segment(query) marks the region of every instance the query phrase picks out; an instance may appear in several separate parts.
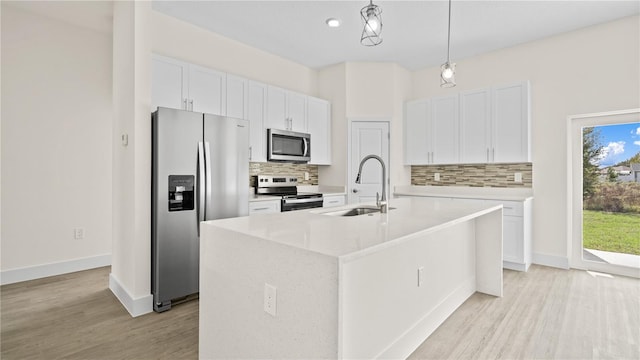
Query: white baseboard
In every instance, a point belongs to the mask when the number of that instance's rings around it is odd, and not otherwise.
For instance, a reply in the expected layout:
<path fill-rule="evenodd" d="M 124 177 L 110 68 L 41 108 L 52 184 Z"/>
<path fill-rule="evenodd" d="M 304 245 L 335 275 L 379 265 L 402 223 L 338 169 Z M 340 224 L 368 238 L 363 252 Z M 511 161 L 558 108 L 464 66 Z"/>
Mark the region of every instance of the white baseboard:
<path fill-rule="evenodd" d="M 453 291 L 427 314 L 414 325 L 401 335 L 388 347 L 375 357 L 377 359 L 406 359 L 416 349 L 459 307 L 476 291 L 476 278 L 474 276 L 463 283 Z"/>
<path fill-rule="evenodd" d="M 130 293 L 112 273 L 109 276 L 109 288 L 116 297 L 130 314 L 133 317 L 135 317 L 149 313 L 153 311 L 153 295 L 151 294 L 136 298 L 132 297 Z"/>
<path fill-rule="evenodd" d="M 535 264 L 564 269 L 570 269 L 569 263 L 569 259 L 567 257 L 552 255 L 537 253 L 533 253 L 533 263 Z"/>
<path fill-rule="evenodd" d="M 0 285 L 3 285 L 42 278 L 69 273 L 107 266 L 111 265 L 111 254 L 106 254 L 90 257 L 82 258 L 59 262 L 20 268 L 7 270 L 0 272 Z"/>

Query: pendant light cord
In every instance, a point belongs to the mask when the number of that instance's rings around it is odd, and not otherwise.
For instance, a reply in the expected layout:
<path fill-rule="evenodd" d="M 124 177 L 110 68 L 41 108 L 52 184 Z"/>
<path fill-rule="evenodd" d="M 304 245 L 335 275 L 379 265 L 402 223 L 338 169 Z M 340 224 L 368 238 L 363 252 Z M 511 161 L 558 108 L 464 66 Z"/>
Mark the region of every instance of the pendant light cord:
<path fill-rule="evenodd" d="M 449 4 L 448 21 L 448 34 L 447 53 L 447 64 L 451 63 L 450 62 L 450 37 L 451 17 L 451 0 L 449 0 Z"/>

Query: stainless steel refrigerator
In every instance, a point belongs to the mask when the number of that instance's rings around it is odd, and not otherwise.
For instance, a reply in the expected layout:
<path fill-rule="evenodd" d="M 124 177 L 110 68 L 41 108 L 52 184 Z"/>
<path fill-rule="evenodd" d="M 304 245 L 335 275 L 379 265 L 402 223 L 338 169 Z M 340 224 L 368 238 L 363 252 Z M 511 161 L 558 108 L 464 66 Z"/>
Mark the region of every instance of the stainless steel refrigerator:
<path fill-rule="evenodd" d="M 152 288 L 155 312 L 170 310 L 172 302 L 179 301 L 199 292 L 199 225 L 201 221 L 248 215 L 249 177 L 249 121 L 219 116 L 160 107 L 152 115 Z"/>

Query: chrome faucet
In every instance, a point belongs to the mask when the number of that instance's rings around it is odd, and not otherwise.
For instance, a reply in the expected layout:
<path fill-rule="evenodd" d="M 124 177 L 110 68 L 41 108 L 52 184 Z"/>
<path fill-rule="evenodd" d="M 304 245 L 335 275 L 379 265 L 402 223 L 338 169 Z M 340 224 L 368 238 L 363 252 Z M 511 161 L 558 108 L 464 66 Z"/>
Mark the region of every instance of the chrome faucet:
<path fill-rule="evenodd" d="M 379 161 L 382 167 L 382 197 L 383 198 L 379 199 L 379 195 L 380 194 L 376 193 L 376 205 L 379 209 L 381 213 L 387 213 L 386 185 L 386 167 L 383 159 L 376 155 L 367 155 L 361 160 L 355 183 L 360 184 L 361 182 L 361 175 L 363 166 L 366 161 L 373 158 Z"/>

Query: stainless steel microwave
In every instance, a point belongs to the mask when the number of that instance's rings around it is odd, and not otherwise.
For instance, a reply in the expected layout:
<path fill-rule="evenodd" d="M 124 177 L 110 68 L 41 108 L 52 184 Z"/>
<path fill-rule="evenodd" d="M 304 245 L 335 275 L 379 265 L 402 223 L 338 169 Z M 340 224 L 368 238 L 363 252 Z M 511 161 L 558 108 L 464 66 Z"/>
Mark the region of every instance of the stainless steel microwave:
<path fill-rule="evenodd" d="M 310 134 L 276 129 L 268 129 L 267 132 L 268 137 L 267 146 L 267 161 L 305 163 L 310 161 L 310 153 L 311 149 L 310 138 Z"/>

